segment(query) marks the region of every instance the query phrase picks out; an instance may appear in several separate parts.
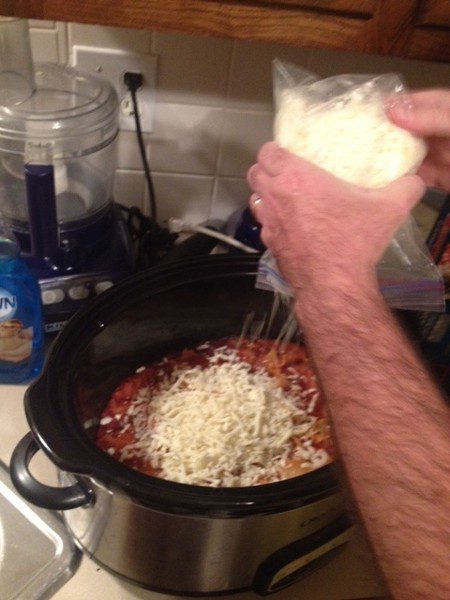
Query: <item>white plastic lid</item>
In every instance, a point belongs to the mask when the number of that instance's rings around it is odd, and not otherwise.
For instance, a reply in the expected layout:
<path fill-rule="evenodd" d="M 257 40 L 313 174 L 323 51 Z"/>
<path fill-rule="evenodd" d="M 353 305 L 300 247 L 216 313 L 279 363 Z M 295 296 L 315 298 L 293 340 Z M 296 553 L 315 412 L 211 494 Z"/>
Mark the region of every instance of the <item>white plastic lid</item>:
<path fill-rule="evenodd" d="M 16 106 L 0 106 L 0 152 L 26 156 L 28 143 L 45 145 L 55 159 L 78 157 L 95 152 L 111 143 L 117 134 L 118 128 L 118 101 L 116 93 L 112 86 L 106 81 L 81 72 L 73 68 L 47 64 L 37 64 L 35 72 L 36 90 L 29 99 Z"/>

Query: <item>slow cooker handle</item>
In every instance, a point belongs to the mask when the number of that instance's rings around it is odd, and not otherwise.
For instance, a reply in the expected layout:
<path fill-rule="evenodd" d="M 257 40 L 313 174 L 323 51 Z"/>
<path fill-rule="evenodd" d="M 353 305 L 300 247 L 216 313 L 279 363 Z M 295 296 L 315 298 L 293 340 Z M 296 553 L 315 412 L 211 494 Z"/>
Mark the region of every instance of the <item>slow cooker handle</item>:
<path fill-rule="evenodd" d="M 30 472 L 29 467 L 32 458 L 40 448 L 35 439 L 32 432 L 28 432 L 17 445 L 12 455 L 10 465 L 10 473 L 11 479 L 15 487 L 21 495 L 26 500 L 40 507 L 55 510 L 66 510 L 88 505 L 94 500 L 94 492 L 81 480 L 77 479 L 77 483 L 68 487 L 52 487 L 41 483 L 34 478 Z"/>

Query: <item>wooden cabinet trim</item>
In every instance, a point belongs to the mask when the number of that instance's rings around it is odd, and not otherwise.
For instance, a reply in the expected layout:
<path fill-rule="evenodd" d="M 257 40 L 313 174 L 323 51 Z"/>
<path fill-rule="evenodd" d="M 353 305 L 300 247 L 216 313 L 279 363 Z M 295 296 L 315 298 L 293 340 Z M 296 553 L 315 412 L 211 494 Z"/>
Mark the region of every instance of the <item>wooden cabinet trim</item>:
<path fill-rule="evenodd" d="M 423 0 L 421 4 L 417 20 L 418 25 L 443 27 L 446 28 L 450 28 L 450 0 Z"/>
<path fill-rule="evenodd" d="M 308 9 L 317 12 L 322 12 L 332 14 L 349 14 L 358 17 L 369 17 L 374 13 L 378 0 L 257 0 L 256 3 L 281 7 L 286 6 L 295 6 L 299 9 Z"/>
<path fill-rule="evenodd" d="M 280 8 L 274 6 L 249 4 L 245 2 L 227 3 L 217 0 L 63 0 L 0 0 L 0 14 L 55 20 L 70 21 L 137 28 L 180 31 L 189 33 L 277 42 L 298 46 L 362 50 L 360 41 L 365 21 L 356 18 L 315 13 L 311 10 L 300 10 L 294 6 L 285 6 L 280 15 Z"/>
<path fill-rule="evenodd" d="M 446 25 L 450 17 L 450 0 L 0 0 L 0 14 L 38 19 L 53 20 L 168 31 L 280 43 L 298 47 L 335 49 L 429 60 L 450 61 L 450 26 Z"/>

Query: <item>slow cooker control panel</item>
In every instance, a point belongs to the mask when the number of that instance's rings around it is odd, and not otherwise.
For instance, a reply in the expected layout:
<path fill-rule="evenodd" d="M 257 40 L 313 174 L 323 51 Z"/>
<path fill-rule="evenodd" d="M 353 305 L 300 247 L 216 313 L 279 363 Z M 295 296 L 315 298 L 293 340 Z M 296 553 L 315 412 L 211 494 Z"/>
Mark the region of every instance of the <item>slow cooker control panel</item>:
<path fill-rule="evenodd" d="M 266 595 L 278 591 L 320 567 L 327 560 L 344 544 L 351 538 L 353 526 L 348 516 L 344 514 L 337 519 L 320 530 L 277 551 L 263 561 L 257 570 L 253 584 L 253 590 L 260 595 Z"/>

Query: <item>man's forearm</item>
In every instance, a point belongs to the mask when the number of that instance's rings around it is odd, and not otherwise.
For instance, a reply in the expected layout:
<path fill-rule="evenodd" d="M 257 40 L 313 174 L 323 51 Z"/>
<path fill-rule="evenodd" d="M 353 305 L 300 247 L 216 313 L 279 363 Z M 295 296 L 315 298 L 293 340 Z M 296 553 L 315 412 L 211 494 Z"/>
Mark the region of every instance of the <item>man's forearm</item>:
<path fill-rule="evenodd" d="M 338 448 L 351 491 L 391 592 L 395 598 L 409 600 L 421 599 L 448 600 L 450 596 L 450 516 L 448 512 L 450 483 L 450 464 L 449 447 L 450 425 L 449 411 L 430 377 L 381 297 L 374 282 L 368 279 L 360 279 L 356 285 L 353 278 L 345 278 L 333 285 L 312 285 L 297 294 L 296 311 L 303 328 L 328 406 L 338 442 Z"/>

